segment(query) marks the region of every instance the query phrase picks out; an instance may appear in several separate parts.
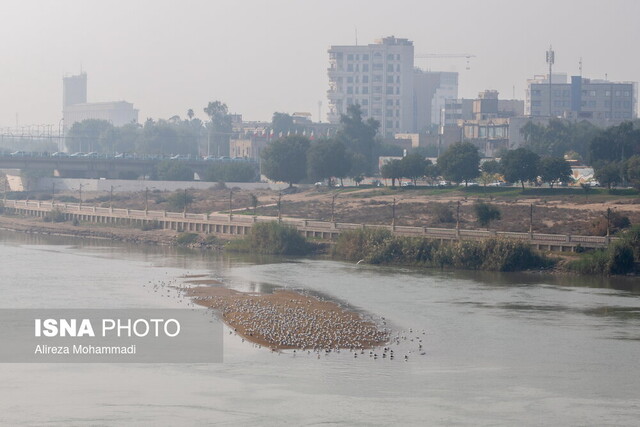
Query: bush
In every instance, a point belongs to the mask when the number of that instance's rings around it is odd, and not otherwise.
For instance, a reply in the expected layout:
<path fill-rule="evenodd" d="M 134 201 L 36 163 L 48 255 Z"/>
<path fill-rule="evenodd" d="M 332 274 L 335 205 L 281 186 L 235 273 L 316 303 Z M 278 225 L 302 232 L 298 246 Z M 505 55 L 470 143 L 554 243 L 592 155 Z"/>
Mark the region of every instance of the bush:
<path fill-rule="evenodd" d="M 66 221 L 65 215 L 62 211 L 58 209 L 54 209 L 48 213 L 43 217 L 43 221 L 46 222 L 55 222 L 57 223 Z M 73 224 L 76 225 L 78 224 Z"/>
<path fill-rule="evenodd" d="M 613 210 L 610 213 L 609 227 L 611 235 L 619 231 L 630 227 L 631 223 L 629 217 Z M 606 216 L 602 216 L 591 222 L 588 232 L 590 235 L 601 236 L 607 236 L 607 220 Z"/>
<path fill-rule="evenodd" d="M 194 197 L 189 193 L 185 191 L 179 191 L 172 194 L 166 198 L 170 209 L 177 211 L 182 211 L 194 201 Z"/>
<path fill-rule="evenodd" d="M 634 268 L 634 249 L 631 243 L 624 240 L 613 242 L 607 249 L 599 249 L 593 252 L 582 255 L 580 259 L 572 262 L 568 265 L 568 268 L 582 274 L 597 274 L 601 275 L 622 274 L 626 274 L 632 272 Z"/>
<path fill-rule="evenodd" d="M 520 241 L 505 239 L 489 239 L 481 241 L 458 241 L 445 244 L 423 238 L 393 236 L 387 229 L 365 229 L 348 231 L 340 235 L 334 249 L 334 256 L 352 261 L 362 260 L 374 264 L 416 265 L 428 267 L 453 268 L 479 270 L 504 271 L 514 271 L 551 266 L 552 261 L 537 253 L 527 244 Z"/>
<path fill-rule="evenodd" d="M 308 242 L 294 227 L 286 225 L 273 221 L 274 222 L 258 223 L 254 224 L 249 234 L 245 239 L 232 241 L 227 247 L 230 250 L 234 251 L 258 253 L 263 254 L 286 255 L 305 255 L 310 253 L 313 249 L 313 245 Z"/>
<path fill-rule="evenodd" d="M 143 231 L 149 231 L 154 230 L 161 229 L 161 225 L 159 221 L 155 220 L 152 221 L 149 221 L 142 224 L 143 225 L 139 228 Z"/>
<path fill-rule="evenodd" d="M 501 213 L 499 209 L 493 205 L 483 202 L 477 202 L 474 206 L 474 210 L 478 221 L 480 225 L 484 227 L 488 227 L 491 221 L 501 219 Z"/>
<path fill-rule="evenodd" d="M 445 223 L 451 223 L 455 221 L 452 209 L 448 205 L 440 203 L 433 203 L 433 213 L 438 222 Z"/>
<path fill-rule="evenodd" d="M 198 239 L 198 234 L 194 233 L 181 233 L 177 236 L 176 241 L 176 243 L 181 246 L 186 246 L 196 242 Z"/>

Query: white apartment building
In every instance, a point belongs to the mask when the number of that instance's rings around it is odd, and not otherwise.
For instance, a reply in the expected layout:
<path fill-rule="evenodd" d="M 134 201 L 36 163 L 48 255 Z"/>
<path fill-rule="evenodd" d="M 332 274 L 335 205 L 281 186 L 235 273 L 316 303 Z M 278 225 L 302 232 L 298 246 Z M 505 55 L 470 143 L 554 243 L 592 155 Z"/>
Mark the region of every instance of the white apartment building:
<path fill-rule="evenodd" d="M 329 101 L 328 118 L 330 123 L 339 123 L 341 114 L 345 114 L 349 105 L 360 104 L 364 119 L 373 118 L 380 122 L 380 133 L 385 137 L 392 137 L 395 133 L 410 132 L 414 127 L 414 86 L 413 82 L 414 52 L 413 42 L 406 39 L 390 36 L 376 41 L 375 44 L 347 46 L 333 46 L 329 49 L 330 65 L 328 70 L 329 80 L 328 97 Z"/>

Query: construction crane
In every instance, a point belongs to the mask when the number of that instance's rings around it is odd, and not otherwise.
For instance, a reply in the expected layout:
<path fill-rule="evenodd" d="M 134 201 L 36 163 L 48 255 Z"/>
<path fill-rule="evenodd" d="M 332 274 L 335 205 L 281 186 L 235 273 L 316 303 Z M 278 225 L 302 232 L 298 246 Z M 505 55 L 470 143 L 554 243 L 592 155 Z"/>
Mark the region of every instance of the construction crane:
<path fill-rule="evenodd" d="M 458 58 L 466 58 L 466 70 L 470 70 L 470 58 L 476 57 L 476 55 L 470 54 L 440 54 L 426 53 L 424 54 L 416 54 L 414 58 L 423 59 L 435 59 Z"/>

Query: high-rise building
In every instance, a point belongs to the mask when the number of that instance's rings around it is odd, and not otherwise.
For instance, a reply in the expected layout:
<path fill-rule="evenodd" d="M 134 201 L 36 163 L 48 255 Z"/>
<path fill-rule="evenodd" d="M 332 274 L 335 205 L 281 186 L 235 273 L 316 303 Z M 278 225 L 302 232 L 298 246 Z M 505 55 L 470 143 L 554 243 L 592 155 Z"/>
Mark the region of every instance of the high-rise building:
<path fill-rule="evenodd" d="M 637 86 L 636 82 L 613 82 L 606 80 L 589 79 L 578 76 L 572 76 L 569 83 L 566 74 L 554 74 L 550 84 L 548 75 L 538 75 L 527 81 L 525 115 L 536 117 L 561 117 L 592 120 L 597 121 L 610 121 L 615 122 L 636 118 Z"/>
<path fill-rule="evenodd" d="M 80 73 L 82 74 L 71 76 L 67 76 L 63 78 L 63 116 L 64 126 L 66 130 L 70 129 L 74 123 L 89 119 L 94 119 L 105 120 L 111 123 L 115 126 L 121 126 L 130 123 L 135 123 L 138 119 L 138 110 L 133 108 L 133 104 L 125 101 L 105 102 L 101 102 L 87 103 L 87 73 Z"/>
<path fill-rule="evenodd" d="M 414 71 L 414 131 L 423 132 L 428 130 L 434 126 L 439 126 L 444 124 L 441 120 L 441 112 L 444 107 L 447 100 L 456 99 L 458 95 L 458 72 L 452 72 L 424 71 L 417 68 Z"/>
<path fill-rule="evenodd" d="M 380 133 L 386 137 L 392 137 L 395 133 L 412 131 L 414 127 L 414 116 L 413 109 L 414 89 L 413 79 L 414 51 L 413 42 L 406 39 L 390 36 L 376 41 L 373 45 L 332 46 L 329 50 L 330 66 L 328 70 L 329 80 L 328 98 L 329 102 L 328 120 L 332 123 L 338 123 L 341 114 L 345 114 L 349 105 L 360 104 L 365 119 L 370 117 L 380 121 Z"/>
<path fill-rule="evenodd" d="M 63 109 L 71 105 L 86 103 L 87 101 L 87 74 L 83 72 L 81 74 L 77 75 L 63 77 Z"/>

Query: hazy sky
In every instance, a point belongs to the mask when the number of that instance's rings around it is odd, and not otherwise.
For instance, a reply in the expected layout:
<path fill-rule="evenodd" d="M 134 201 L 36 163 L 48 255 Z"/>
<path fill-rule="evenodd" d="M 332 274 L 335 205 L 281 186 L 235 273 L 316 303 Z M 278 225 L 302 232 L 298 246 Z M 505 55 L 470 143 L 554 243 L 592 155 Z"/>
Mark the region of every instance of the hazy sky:
<path fill-rule="evenodd" d="M 524 98 L 526 78 L 546 72 L 545 51 L 551 42 L 556 52 L 556 70 L 578 75 L 578 58 L 583 57 L 583 76 L 637 82 L 640 78 L 640 58 L 638 54 L 640 3 L 636 0 L 581 1 L 459 0 L 387 0 L 383 1 L 329 0 L 122 0 L 1 0 L 0 7 L 1 24 L 0 65 L 0 126 L 14 126 L 17 113 L 20 125 L 52 123 L 57 125 L 62 115 L 62 75 L 68 73 L 88 72 L 88 101 L 128 100 L 140 110 L 140 122 L 148 117 L 167 118 L 175 114 L 184 117 L 190 107 L 203 119 L 203 109 L 210 100 L 221 100 L 247 120 L 269 120 L 274 111 L 308 111 L 317 119 L 319 101 L 323 101 L 323 122 L 326 116 L 328 46 L 354 44 L 356 27 L 359 44 L 372 43 L 374 39 L 389 35 L 413 39 L 416 53 L 469 53 L 477 55 L 467 72 L 464 59 L 421 61 L 416 64 L 433 70 L 460 71 L 460 95 L 468 98 L 485 89 L 499 89 L 501 98 L 511 98 L 515 87 L 516 98 Z"/>

